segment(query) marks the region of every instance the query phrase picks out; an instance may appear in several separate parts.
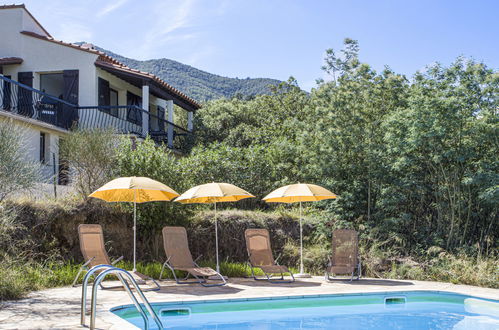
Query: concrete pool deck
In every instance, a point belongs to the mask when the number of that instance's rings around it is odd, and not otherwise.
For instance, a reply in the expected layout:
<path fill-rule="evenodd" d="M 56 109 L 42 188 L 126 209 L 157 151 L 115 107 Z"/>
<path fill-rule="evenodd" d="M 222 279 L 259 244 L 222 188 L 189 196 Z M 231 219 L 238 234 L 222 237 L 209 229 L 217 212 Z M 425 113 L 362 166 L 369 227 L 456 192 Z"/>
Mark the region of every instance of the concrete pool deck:
<path fill-rule="evenodd" d="M 363 279 L 351 282 L 341 281 L 330 283 L 325 282 L 323 277 L 315 277 L 308 279 L 299 279 L 295 283 L 285 284 L 275 284 L 260 282 L 245 278 L 231 278 L 226 286 L 220 287 L 203 287 L 197 284 L 187 285 L 178 285 L 171 281 L 160 281 L 161 291 L 144 292 L 150 302 L 178 302 L 237 299 L 265 297 L 283 297 L 328 294 L 374 293 L 385 292 L 410 291 L 442 291 L 474 296 L 483 298 L 499 300 L 499 289 L 494 289 L 446 283 L 420 281 L 373 279 Z M 31 293 L 26 299 L 4 302 L 0 309 L 0 329 L 83 329 L 80 325 L 80 311 L 81 285 L 75 288 L 71 287 L 55 288 Z M 111 308 L 132 303 L 124 290 L 98 290 L 96 329 L 134 329 L 132 325 L 109 312 Z M 87 316 L 87 326 L 90 320 Z"/>

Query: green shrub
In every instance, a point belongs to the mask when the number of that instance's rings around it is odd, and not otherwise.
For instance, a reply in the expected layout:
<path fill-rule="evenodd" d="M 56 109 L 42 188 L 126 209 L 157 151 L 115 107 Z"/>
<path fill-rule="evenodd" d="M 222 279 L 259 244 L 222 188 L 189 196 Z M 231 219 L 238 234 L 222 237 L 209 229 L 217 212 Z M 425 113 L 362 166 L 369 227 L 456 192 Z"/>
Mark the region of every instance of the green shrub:
<path fill-rule="evenodd" d="M 9 120 L 5 121 L 3 119 L 0 123 L 0 202 L 13 193 L 22 190 L 30 190 L 34 188 L 34 184 L 41 179 L 41 171 L 40 164 L 28 158 L 25 151 L 28 148 L 27 143 L 27 137 L 23 130 L 23 126 L 20 127 Z"/>
<path fill-rule="evenodd" d="M 116 151 L 121 139 L 114 131 L 107 129 L 77 129 L 60 141 L 60 149 L 61 158 L 65 160 L 70 169 L 68 174 L 71 175 L 72 184 L 80 195 L 85 199 L 90 194 L 112 178 L 114 177 L 117 171 L 116 164 Z"/>

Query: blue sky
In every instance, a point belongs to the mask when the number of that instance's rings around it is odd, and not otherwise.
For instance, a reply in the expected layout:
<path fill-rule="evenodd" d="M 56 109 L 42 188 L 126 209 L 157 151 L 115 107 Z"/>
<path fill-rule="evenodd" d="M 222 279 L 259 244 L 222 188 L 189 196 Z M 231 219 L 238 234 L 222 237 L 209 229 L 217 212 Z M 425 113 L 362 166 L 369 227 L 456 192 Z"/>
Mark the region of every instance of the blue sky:
<path fill-rule="evenodd" d="M 341 49 L 343 38 L 348 37 L 359 40 L 361 61 L 369 63 L 378 71 L 388 64 L 395 71 L 410 76 L 430 63 L 439 62 L 447 65 L 460 55 L 476 58 L 495 69 L 499 68 L 499 0 L 413 0 L 347 0 L 343 1 L 243 0 L 139 0 L 25 0 L 28 9 L 55 38 L 70 42 L 87 41 L 126 56 L 139 59 L 170 58 L 209 72 L 231 77 L 266 77 L 284 80 L 291 75 L 297 78 L 301 87 L 308 90 L 315 86 L 315 79 L 323 77 L 321 68 L 325 48 Z"/>

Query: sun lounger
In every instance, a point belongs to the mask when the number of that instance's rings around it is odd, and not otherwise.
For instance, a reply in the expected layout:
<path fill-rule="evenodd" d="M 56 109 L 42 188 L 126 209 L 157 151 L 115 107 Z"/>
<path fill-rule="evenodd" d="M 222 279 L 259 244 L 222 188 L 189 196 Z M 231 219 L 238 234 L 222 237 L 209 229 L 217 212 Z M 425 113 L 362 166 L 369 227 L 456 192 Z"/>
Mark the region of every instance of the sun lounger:
<path fill-rule="evenodd" d="M 245 232 L 246 245 L 249 258 L 249 264 L 254 280 L 265 280 L 271 283 L 290 283 L 295 281 L 293 274 L 286 266 L 279 265 L 276 260 L 274 260 L 271 248 L 269 232 L 265 229 L 247 229 Z M 264 272 L 265 278 L 257 278 L 254 273 L 254 268 L 259 268 Z M 291 280 L 284 280 L 284 273 L 289 273 L 291 277 Z M 273 274 L 280 274 L 280 278 L 274 278 Z"/>
<path fill-rule="evenodd" d="M 81 251 L 86 262 L 81 267 L 73 282 L 72 286 L 76 286 L 76 284 L 80 275 L 83 271 L 87 271 L 93 267 L 99 265 L 113 265 L 124 258 L 122 256 L 111 262 L 111 261 L 105 249 L 103 231 L 101 225 L 97 224 L 80 224 L 78 227 L 78 231 Z M 150 290 L 159 290 L 160 288 L 159 284 L 151 278 L 148 277 L 138 272 L 130 272 L 132 276 L 136 279 L 139 284 L 146 284 L 147 281 L 152 281 L 156 288 Z M 109 289 L 109 287 L 105 287 L 101 284 L 101 289 Z M 94 275 L 98 275 L 99 271 Z"/>
<path fill-rule="evenodd" d="M 105 249 L 102 227 L 98 224 L 81 224 L 78 226 L 78 230 L 80 245 L 80 249 L 83 255 L 85 262 L 80 268 L 72 284 L 73 288 L 75 286 L 82 272 L 87 271 L 93 267 L 99 265 L 113 265 L 124 258 L 122 256 L 111 262 L 111 261 Z M 101 285 L 102 289 L 106 287 Z"/>
<path fill-rule="evenodd" d="M 343 275 L 347 274 L 350 275 L 350 282 L 356 277 L 357 281 L 361 276 L 361 265 L 358 250 L 358 234 L 355 230 L 345 229 L 341 229 L 333 231 L 332 238 L 332 256 L 331 256 L 326 270 L 325 279 L 328 281 L 332 281 L 336 279 L 342 279 L 340 278 L 336 278 L 336 275 Z"/>
<path fill-rule="evenodd" d="M 177 227 L 165 226 L 162 231 L 163 235 L 164 248 L 167 259 L 163 265 L 160 276 L 161 279 L 165 267 L 168 267 L 172 272 L 177 284 L 187 284 L 198 283 L 206 287 L 226 285 L 225 279 L 222 275 L 211 268 L 207 267 L 200 267 L 193 259 L 188 244 L 186 229 L 182 227 Z M 183 271 L 187 273 L 187 276 L 181 280 L 178 279 L 175 271 Z M 208 280 L 218 280 L 223 282 L 219 283 L 208 284 Z M 193 276 L 195 280 L 186 280 L 191 276 Z"/>

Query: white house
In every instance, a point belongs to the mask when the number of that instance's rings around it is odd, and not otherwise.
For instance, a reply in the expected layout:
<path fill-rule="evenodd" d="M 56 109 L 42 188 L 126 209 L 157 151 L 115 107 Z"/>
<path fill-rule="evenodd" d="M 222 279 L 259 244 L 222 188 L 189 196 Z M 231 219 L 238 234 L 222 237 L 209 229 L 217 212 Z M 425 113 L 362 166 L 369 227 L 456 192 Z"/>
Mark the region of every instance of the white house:
<path fill-rule="evenodd" d="M 144 138 L 148 135 L 159 143 L 163 143 L 175 152 L 179 151 L 181 139 L 192 132 L 193 113 L 201 107 L 197 102 L 153 74 L 132 69 L 88 45 L 81 46 L 56 40 L 48 32 L 31 14 L 23 5 L 0 5 L 0 120 L 10 119 L 12 123 L 29 124 L 29 156 L 40 161 L 45 165 L 47 177 L 59 172 L 61 162 L 58 151 L 58 141 L 75 128 L 111 127 L 118 132 Z M 174 124 L 174 106 L 187 111 L 187 127 L 183 128 Z"/>

